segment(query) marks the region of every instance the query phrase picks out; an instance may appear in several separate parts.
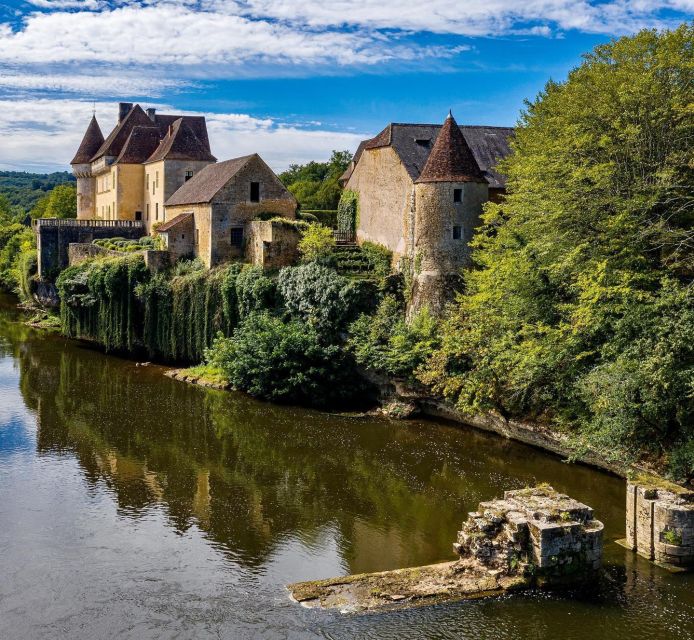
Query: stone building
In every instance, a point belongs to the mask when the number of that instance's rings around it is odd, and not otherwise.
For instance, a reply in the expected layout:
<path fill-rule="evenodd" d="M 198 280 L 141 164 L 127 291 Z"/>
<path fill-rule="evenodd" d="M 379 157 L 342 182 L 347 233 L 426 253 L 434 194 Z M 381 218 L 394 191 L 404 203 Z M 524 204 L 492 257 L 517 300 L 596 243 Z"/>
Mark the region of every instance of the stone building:
<path fill-rule="evenodd" d="M 358 194 L 357 242 L 371 241 L 385 246 L 393 252 L 395 265 L 411 271 L 413 285 L 411 311 L 426 305 L 435 310 L 440 308 L 452 291 L 460 269 L 469 262 L 468 242 L 479 222 L 483 206 L 488 200 L 497 201 L 504 195 L 505 179 L 495 168 L 496 164 L 510 153 L 509 142 L 514 130 L 510 128 L 458 125 L 450 113 L 443 126 L 391 123 L 374 138 L 361 143 L 350 166 L 340 179 L 344 187 Z"/>
<path fill-rule="evenodd" d="M 257 154 L 246 156 L 206 166 L 184 184 L 164 203 L 167 222 L 157 228 L 174 260 L 182 256 L 197 256 L 208 267 L 245 255 L 246 247 L 254 247 L 263 240 L 252 236 L 257 233 L 265 233 L 264 226 L 250 223 L 261 214 L 268 214 L 289 219 L 295 219 L 297 203 L 294 197 L 283 185 L 272 170 Z"/>
<path fill-rule="evenodd" d="M 216 161 L 211 151 L 204 117 L 157 114 L 155 109 L 144 110 L 137 104 L 119 103 L 118 123 L 105 139 L 95 117 L 91 120 L 78 150 L 71 163 L 77 182 L 77 219 L 102 220 L 123 220 L 142 221 L 147 231 L 157 222 L 165 222 L 164 202 L 181 186 L 204 167 Z"/>

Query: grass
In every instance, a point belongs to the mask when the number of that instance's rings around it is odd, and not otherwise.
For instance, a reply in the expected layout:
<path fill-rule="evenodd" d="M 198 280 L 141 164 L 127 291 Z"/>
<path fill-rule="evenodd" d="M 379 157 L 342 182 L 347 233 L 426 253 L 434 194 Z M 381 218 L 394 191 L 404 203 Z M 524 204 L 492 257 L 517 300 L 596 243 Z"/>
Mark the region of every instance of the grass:
<path fill-rule="evenodd" d="M 197 378 L 198 380 L 212 384 L 224 385 L 229 384 L 221 369 L 210 365 L 202 364 L 196 366 L 181 370 L 180 374 L 185 376 Z"/>

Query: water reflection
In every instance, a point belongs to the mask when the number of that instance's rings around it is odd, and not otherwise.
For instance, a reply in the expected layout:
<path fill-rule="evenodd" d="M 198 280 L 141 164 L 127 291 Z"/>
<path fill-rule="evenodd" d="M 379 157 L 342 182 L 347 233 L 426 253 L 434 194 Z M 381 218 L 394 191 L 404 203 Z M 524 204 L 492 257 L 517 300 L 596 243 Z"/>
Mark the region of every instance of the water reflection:
<path fill-rule="evenodd" d="M 615 628 L 634 637 L 683 637 L 692 611 L 691 582 L 676 581 L 613 544 L 606 547 L 610 579 L 598 590 L 574 601 L 563 595 L 537 595 L 365 619 L 320 617 L 289 604 L 281 585 L 292 580 L 423 564 L 451 558 L 451 543 L 466 511 L 504 490 L 546 481 L 593 506 L 606 525 L 607 541 L 623 536 L 624 490 L 621 480 L 583 467 L 568 465 L 539 451 L 483 434 L 423 421 L 395 424 L 376 419 L 358 420 L 257 403 L 243 396 L 195 388 L 163 377 L 158 367 L 142 367 L 54 337 L 47 337 L 11 321 L 12 313 L 0 313 L 0 450 L 0 457 L 30 451 L 46 464 L 37 477 L 40 494 L 32 498 L 32 509 L 52 498 L 51 483 L 65 481 L 80 500 L 69 505 L 71 518 L 92 523 L 92 535 L 100 540 L 91 562 L 105 563 L 113 552 L 125 569 L 108 588 L 128 591 L 133 583 L 159 606 L 168 597 L 174 610 L 163 617 L 170 623 L 184 615 L 198 637 L 205 637 L 210 618 L 220 621 L 211 636 L 234 637 L 304 637 L 309 627 L 325 637 L 555 637 L 560 629 L 607 638 Z M 127 601 L 114 615 L 118 621 L 138 613 Z M 161 637 L 136 625 L 131 637 Z M 50 535 L 74 535 L 69 523 Z M 190 603 L 200 601 L 204 613 L 190 613 Z M 73 608 L 89 597 L 78 590 Z M 110 521 L 108 502 L 115 506 L 115 520 Z M 5 606 L 0 586 L 0 618 Z M 152 582 L 163 589 L 152 596 Z M 9 466 L 19 479 L 23 469 Z M 66 577 L 74 566 L 66 559 Z M 150 610 L 140 616 L 144 627 Z M 228 564 L 224 572 L 216 556 Z M 16 504 L 8 512 L 21 513 Z"/>

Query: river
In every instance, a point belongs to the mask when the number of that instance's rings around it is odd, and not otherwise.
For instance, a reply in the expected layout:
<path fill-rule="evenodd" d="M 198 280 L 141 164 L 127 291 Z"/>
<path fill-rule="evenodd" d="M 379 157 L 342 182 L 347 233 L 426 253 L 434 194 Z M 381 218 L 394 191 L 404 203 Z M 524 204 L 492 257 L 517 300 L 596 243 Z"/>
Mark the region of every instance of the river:
<path fill-rule="evenodd" d="M 158 367 L 146 367 L 22 325 L 10 297 L 0 297 L 0 638 L 7 640 L 133 638 L 299 638 L 642 639 L 689 639 L 694 633 L 694 576 L 671 575 L 614 544 L 624 533 L 624 484 L 618 478 L 485 433 L 435 422 L 348 418 L 256 402 L 242 395 L 199 388 L 165 378 Z M 289 582 L 453 560 L 452 545 L 465 514 L 481 500 L 543 481 L 592 506 L 605 525 L 606 580 L 603 585 L 576 593 L 533 593 L 383 614 L 349 615 L 305 609 L 291 602 L 284 587 Z"/>

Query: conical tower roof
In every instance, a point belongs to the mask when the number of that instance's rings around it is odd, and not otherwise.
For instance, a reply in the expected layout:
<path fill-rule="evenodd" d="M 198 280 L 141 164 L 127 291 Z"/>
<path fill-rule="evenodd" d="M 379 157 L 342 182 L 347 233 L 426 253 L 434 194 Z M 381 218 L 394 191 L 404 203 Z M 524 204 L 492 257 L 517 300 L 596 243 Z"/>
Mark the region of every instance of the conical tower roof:
<path fill-rule="evenodd" d="M 92 157 L 98 150 L 104 142 L 104 138 L 95 116 L 93 115 L 85 134 L 75 156 L 71 162 L 72 165 L 89 163 Z"/>
<path fill-rule="evenodd" d="M 439 133 L 422 172 L 416 181 L 417 183 L 438 182 L 487 182 L 469 146 L 450 111 L 448 116 Z"/>

